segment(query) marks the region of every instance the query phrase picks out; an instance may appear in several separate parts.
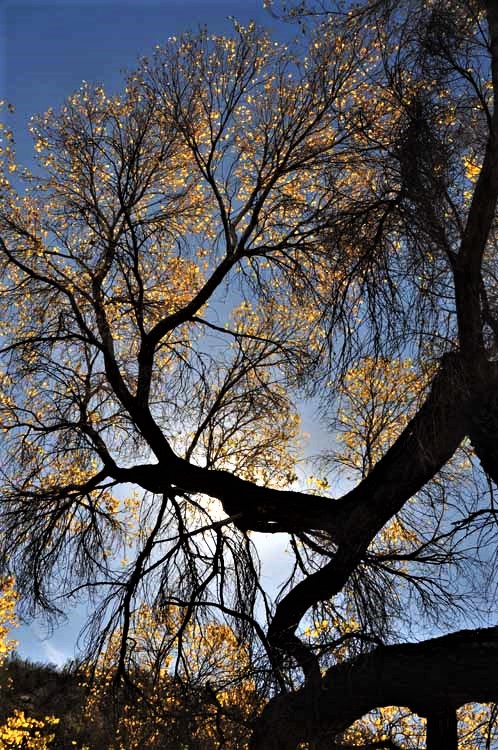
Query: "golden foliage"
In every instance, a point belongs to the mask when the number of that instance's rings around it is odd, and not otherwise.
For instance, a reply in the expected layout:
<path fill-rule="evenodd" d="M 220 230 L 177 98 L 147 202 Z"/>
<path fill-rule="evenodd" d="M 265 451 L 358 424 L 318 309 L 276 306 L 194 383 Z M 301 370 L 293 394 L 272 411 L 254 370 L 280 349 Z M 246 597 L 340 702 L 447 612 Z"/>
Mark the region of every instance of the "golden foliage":
<path fill-rule="evenodd" d="M 246 746 L 246 724 L 262 706 L 251 672 L 249 653 L 246 647 L 238 642 L 230 628 L 224 624 L 208 623 L 202 627 L 188 625 L 181 633 L 183 644 L 180 661 L 175 664 L 177 644 L 173 643 L 166 656 L 160 654 L 169 633 L 178 630 L 178 613 L 165 617 L 144 605 L 135 613 L 133 630 L 129 637 L 134 641 L 133 664 L 128 667 L 131 687 L 120 690 L 117 669 L 121 633 L 116 632 L 100 658 L 89 685 L 90 691 L 85 708 L 85 716 L 89 722 L 101 720 L 102 711 L 117 700 L 119 707 L 107 750 L 132 750 L 159 745 L 162 737 L 177 738 L 178 742 L 204 748 L 216 748 L 222 735 L 228 749 L 243 750 Z"/>
<path fill-rule="evenodd" d="M 46 716 L 42 719 L 36 719 L 26 716 L 23 710 L 16 710 L 0 726 L 0 750 L 14 750 L 21 747 L 27 750 L 49 750 L 55 735 L 49 730 L 58 724 L 60 720 L 52 716 Z M 0 670 L 6 657 L 16 646 L 16 641 L 8 637 L 10 630 L 17 625 L 16 607 L 17 595 L 13 578 L 9 577 L 0 581 Z M 2 687 L 0 687 L 0 698 L 2 691 Z"/>
<path fill-rule="evenodd" d="M 427 380 L 415 371 L 413 361 L 409 359 L 365 358 L 355 366 L 349 369 L 341 387 L 341 400 L 338 418 L 339 438 L 343 448 L 337 454 L 336 460 L 345 467 L 365 476 L 399 435 L 407 423 Z"/>

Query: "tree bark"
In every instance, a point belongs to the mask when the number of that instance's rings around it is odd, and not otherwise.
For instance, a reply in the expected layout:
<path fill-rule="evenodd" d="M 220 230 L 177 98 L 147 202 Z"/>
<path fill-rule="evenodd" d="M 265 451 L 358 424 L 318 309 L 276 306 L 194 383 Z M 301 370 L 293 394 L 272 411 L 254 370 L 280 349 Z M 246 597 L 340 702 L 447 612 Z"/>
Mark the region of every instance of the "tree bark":
<path fill-rule="evenodd" d="M 457 723 L 456 710 L 452 708 L 446 710 L 443 707 L 428 715 L 427 720 L 426 750 L 458 750 L 458 744 Z"/>
<path fill-rule="evenodd" d="M 331 740 L 373 709 L 385 706 L 404 706 L 421 716 L 429 718 L 427 750 L 455 750 L 456 724 L 455 710 L 467 702 L 490 702 L 498 699 L 498 684 L 495 677 L 498 669 L 498 626 L 489 629 L 467 630 L 422 642 L 382 647 L 349 663 L 344 663 L 330 668 L 317 684 L 310 684 L 291 694 L 279 696 L 270 701 L 259 720 L 251 741 L 251 750 L 295 750 L 301 742 L 311 741 L 328 734 Z"/>

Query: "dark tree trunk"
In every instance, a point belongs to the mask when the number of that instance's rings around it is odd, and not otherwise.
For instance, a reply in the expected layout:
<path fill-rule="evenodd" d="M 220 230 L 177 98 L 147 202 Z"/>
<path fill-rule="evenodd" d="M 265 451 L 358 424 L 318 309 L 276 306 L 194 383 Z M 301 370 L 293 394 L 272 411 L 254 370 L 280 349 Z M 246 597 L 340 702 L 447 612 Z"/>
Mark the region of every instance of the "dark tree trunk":
<path fill-rule="evenodd" d="M 427 727 L 426 750 L 458 750 L 457 722 L 456 711 L 453 707 L 446 710 L 442 709 L 428 715 L 427 718 Z"/>

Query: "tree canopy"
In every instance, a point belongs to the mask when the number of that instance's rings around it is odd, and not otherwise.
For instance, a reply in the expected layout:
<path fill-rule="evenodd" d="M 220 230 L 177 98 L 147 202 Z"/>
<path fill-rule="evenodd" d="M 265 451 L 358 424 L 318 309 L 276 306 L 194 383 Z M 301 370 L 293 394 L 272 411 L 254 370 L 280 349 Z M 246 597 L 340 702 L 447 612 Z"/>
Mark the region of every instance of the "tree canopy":
<path fill-rule="evenodd" d="M 0 425 L 2 430 L 1 563 L 14 576 L 27 612 L 61 613 L 82 591 L 94 597 L 96 613 L 87 630 L 92 653 L 111 656 L 117 675 L 130 682 L 143 666 L 142 619 L 148 614 L 147 668 L 152 680 L 168 670 L 183 684 L 199 679 L 189 633 L 204 632 L 214 620 L 229 627 L 241 648 L 258 696 L 249 719 L 251 750 L 351 746 L 353 722 L 374 709 L 399 705 L 427 719 L 427 748 L 457 748 L 457 709 L 465 703 L 495 702 L 498 630 L 492 623 L 497 534 L 495 496 L 498 479 L 498 298 L 496 205 L 498 192 L 498 8 L 492 0 L 365 1 L 351 8 L 318 4 L 290 11 L 308 21 L 294 43 L 278 44 L 259 28 L 234 26 L 233 37 L 213 37 L 206 31 L 170 39 L 131 74 L 121 95 L 107 95 L 102 85 L 85 84 L 60 107 L 33 118 L 31 127 L 38 166 L 31 171 L 16 164 L 12 132 L 3 127 L 0 184 L 1 316 Z M 288 536 L 289 574 L 274 602 L 265 588 L 258 560 L 259 532 Z M 309 463 L 299 418 L 311 408 L 327 430 L 328 446 Z M 438 623 L 467 629 L 423 641 Z M 393 747 L 396 735 L 383 732 L 370 746 Z"/>

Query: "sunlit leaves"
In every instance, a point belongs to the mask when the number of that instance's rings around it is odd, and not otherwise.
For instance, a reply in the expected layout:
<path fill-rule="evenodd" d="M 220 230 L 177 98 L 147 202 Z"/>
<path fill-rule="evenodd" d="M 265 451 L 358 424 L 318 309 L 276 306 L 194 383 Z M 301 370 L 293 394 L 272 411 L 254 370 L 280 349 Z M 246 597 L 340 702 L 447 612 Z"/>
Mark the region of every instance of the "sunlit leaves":
<path fill-rule="evenodd" d="M 15 640 L 9 638 L 9 633 L 12 628 L 17 625 L 16 607 L 17 595 L 13 577 L 5 578 L 0 581 L 0 664 L 12 650 L 16 647 L 17 643 Z"/>
<path fill-rule="evenodd" d="M 164 616 L 143 605 L 135 614 L 131 634 L 134 644 L 132 662 L 129 666 L 129 677 L 132 681 L 119 700 L 120 710 L 113 725 L 108 750 L 132 750 L 168 740 L 204 748 L 215 748 L 222 735 L 227 748 L 238 750 L 246 747 L 245 724 L 262 705 L 252 674 L 249 652 L 246 646 L 238 642 L 230 628 L 225 625 L 206 622 L 202 628 L 188 626 L 175 635 L 178 629 L 177 615 L 173 611 Z M 119 635 L 117 631 L 99 660 L 93 675 L 85 710 L 87 722 L 98 722 L 107 705 L 116 699 L 116 668 L 120 646 Z"/>
<path fill-rule="evenodd" d="M 342 446 L 337 455 L 337 461 L 348 469 L 361 472 L 362 476 L 368 474 L 387 448 L 402 431 L 415 407 L 417 398 L 422 391 L 424 379 L 415 371 L 412 360 L 384 359 L 367 358 L 348 370 L 341 391 L 341 400 L 337 422 L 339 437 Z"/>
<path fill-rule="evenodd" d="M 60 722 L 53 716 L 45 716 L 42 720 L 26 716 L 23 710 L 15 710 L 0 726 L 0 750 L 14 750 L 20 747 L 30 750 L 49 750 L 55 736 L 50 730 Z M 0 671 L 5 669 L 4 663 L 7 656 L 17 645 L 15 640 L 9 638 L 10 630 L 18 624 L 16 613 L 16 603 L 18 598 L 13 578 L 0 578 Z M 7 681 L 6 685 L 0 685 L 0 696 L 5 691 L 9 691 L 10 687 Z"/>
<path fill-rule="evenodd" d="M 416 715 L 406 708 L 390 706 L 377 710 L 353 724 L 344 735 L 344 741 L 359 746 L 369 743 L 394 742 L 399 750 L 417 750 L 426 746 L 426 720 Z M 485 747 L 491 747 L 496 738 L 495 714 L 497 709 L 492 705 L 466 704 L 457 711 L 458 723 L 458 747 L 464 750 L 480 750 Z"/>
<path fill-rule="evenodd" d="M 8 717 L 4 725 L 0 725 L 0 746 L 1 750 L 14 750 L 20 747 L 26 748 L 26 750 L 49 750 L 52 744 L 55 734 L 46 731 L 59 723 L 59 719 L 52 716 L 48 716 L 43 720 L 39 720 L 25 716 L 23 710 L 16 710 L 12 716 Z"/>

